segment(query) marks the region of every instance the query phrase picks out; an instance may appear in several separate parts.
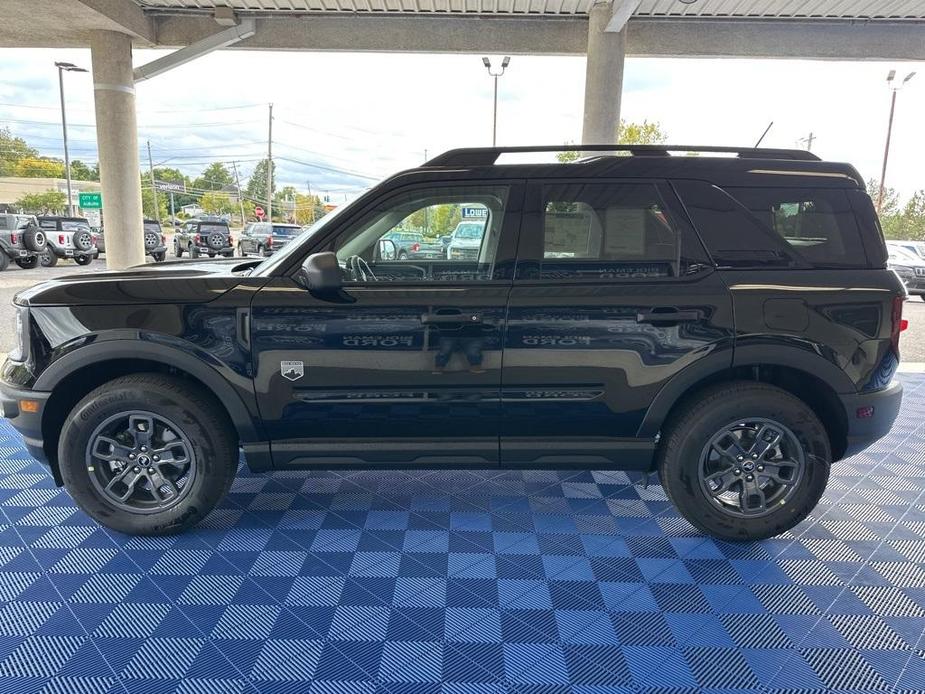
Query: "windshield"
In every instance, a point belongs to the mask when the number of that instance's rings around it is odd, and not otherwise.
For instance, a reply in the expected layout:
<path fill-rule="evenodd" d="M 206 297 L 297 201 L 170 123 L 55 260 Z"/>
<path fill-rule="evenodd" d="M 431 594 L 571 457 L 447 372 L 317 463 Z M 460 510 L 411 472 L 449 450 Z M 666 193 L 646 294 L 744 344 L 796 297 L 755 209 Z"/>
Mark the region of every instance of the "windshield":
<path fill-rule="evenodd" d="M 467 239 L 481 239 L 483 232 L 483 226 L 479 224 L 465 224 L 457 227 L 455 234 L 456 238 Z"/>
<path fill-rule="evenodd" d="M 290 226 L 274 225 L 271 233 L 275 236 L 280 236 L 293 237 L 299 234 L 302 230 L 302 228 L 297 226 Z"/>
<path fill-rule="evenodd" d="M 309 227 L 305 229 L 296 237 L 294 242 L 287 243 L 281 250 L 255 267 L 252 275 L 257 276 L 266 276 L 272 273 L 277 267 L 286 262 L 291 255 L 299 252 L 303 241 L 320 231 L 341 214 L 343 210 L 351 208 L 354 203 L 341 206 L 328 213 Z"/>

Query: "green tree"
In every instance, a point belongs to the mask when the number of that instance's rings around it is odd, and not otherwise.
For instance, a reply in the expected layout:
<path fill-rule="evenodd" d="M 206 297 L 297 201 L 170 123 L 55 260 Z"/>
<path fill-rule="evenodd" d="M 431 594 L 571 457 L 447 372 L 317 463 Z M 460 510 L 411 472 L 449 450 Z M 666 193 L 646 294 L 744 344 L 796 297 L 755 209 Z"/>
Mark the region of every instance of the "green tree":
<path fill-rule="evenodd" d="M 899 239 L 904 238 L 902 228 L 902 212 L 899 193 L 896 189 L 886 186 L 878 215 L 884 235 L 888 239 Z M 867 192 L 876 207 L 879 196 L 879 181 L 871 179 L 866 182 Z"/>
<path fill-rule="evenodd" d="M 321 199 L 316 195 L 306 195 L 297 193 L 295 198 L 296 202 L 295 219 L 296 223 L 304 225 L 313 223 L 325 215 L 325 210 Z"/>
<path fill-rule="evenodd" d="M 162 220 L 166 219 L 169 215 L 167 200 L 167 195 L 159 191 L 156 196 L 157 200 L 157 213 L 154 206 L 155 193 L 151 186 L 150 178 L 149 174 L 143 172 L 140 177 L 140 181 L 142 193 L 142 200 L 143 214 L 145 218 L 154 219 L 158 218 Z"/>
<path fill-rule="evenodd" d="M 256 166 L 245 188 L 244 195 L 254 201 L 256 201 L 265 206 L 268 199 L 267 192 L 267 176 L 268 160 L 261 160 Z M 273 165 L 273 191 L 276 191 L 275 168 L 275 162 Z"/>
<path fill-rule="evenodd" d="M 16 165 L 21 159 L 38 157 L 38 152 L 32 148 L 21 138 L 13 136 L 8 128 L 0 128 L 0 176 L 11 176 L 15 175 L 14 170 Z"/>
<path fill-rule="evenodd" d="M 219 162 L 216 162 L 209 165 L 200 176 L 193 181 L 193 187 L 199 191 L 214 190 L 219 190 L 234 183 L 234 178 L 225 165 Z"/>
<path fill-rule="evenodd" d="M 925 241 L 925 190 L 920 190 L 915 192 L 904 207 L 900 218 L 899 229 L 900 238 L 910 240 Z"/>
<path fill-rule="evenodd" d="M 26 157 L 17 161 L 13 168 L 12 176 L 32 178 L 65 178 L 63 162 L 45 157 Z"/>
<path fill-rule="evenodd" d="M 424 235 L 438 237 L 451 233 L 455 228 L 461 219 L 461 209 L 459 205 L 451 204 L 437 205 L 430 208 L 428 228 L 424 229 Z"/>
<path fill-rule="evenodd" d="M 63 213 L 66 205 L 66 194 L 55 190 L 49 190 L 41 193 L 26 194 L 14 202 L 14 206 L 24 212 L 40 214 L 45 213 Z"/>
<path fill-rule="evenodd" d="M 200 198 L 200 205 L 206 214 L 213 214 L 218 215 L 232 212 L 234 208 L 231 198 L 228 194 L 220 191 L 211 191 L 202 194 Z"/>
<path fill-rule="evenodd" d="M 651 122 L 644 120 L 640 123 L 632 122 L 621 119 L 616 138 L 617 144 L 633 145 L 664 144 L 668 138 L 667 132 L 663 130 L 660 124 L 656 121 Z M 571 150 L 557 153 L 556 157 L 559 162 L 566 163 L 577 160 L 580 156 L 580 152 Z"/>
<path fill-rule="evenodd" d="M 94 181 L 99 181 L 99 173 L 98 164 L 91 168 L 86 164 L 80 160 L 74 160 L 70 162 L 71 177 L 75 180 Z"/>

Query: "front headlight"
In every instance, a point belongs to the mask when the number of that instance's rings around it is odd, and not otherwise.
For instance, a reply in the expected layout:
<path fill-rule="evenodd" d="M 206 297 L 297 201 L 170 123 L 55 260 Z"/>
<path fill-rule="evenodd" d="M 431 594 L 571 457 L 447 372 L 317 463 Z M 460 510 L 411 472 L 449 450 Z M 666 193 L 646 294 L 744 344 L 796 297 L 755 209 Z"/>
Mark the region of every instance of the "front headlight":
<path fill-rule="evenodd" d="M 28 353 L 28 346 L 26 341 L 28 337 L 28 308 L 17 306 L 14 322 L 14 343 L 12 348 L 8 355 L 9 359 L 16 361 L 24 361 Z"/>

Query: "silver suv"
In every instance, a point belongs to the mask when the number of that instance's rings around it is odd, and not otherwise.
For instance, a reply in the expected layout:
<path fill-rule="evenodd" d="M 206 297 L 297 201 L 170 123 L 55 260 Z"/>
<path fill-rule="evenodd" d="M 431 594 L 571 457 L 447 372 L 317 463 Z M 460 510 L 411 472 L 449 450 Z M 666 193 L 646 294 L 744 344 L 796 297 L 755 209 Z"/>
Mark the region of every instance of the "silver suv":
<path fill-rule="evenodd" d="M 81 217 L 42 216 L 37 218 L 39 226 L 44 230 L 48 241 L 48 247 L 41 257 L 41 265 L 49 267 L 56 265 L 59 259 L 73 258 L 78 265 L 87 265 L 99 255 L 88 220 Z"/>
<path fill-rule="evenodd" d="M 0 271 L 7 269 L 11 260 L 24 269 L 28 269 L 36 267 L 42 254 L 46 251 L 46 235 L 39 227 L 36 217 L 32 215 L 14 214 L 0 214 Z"/>

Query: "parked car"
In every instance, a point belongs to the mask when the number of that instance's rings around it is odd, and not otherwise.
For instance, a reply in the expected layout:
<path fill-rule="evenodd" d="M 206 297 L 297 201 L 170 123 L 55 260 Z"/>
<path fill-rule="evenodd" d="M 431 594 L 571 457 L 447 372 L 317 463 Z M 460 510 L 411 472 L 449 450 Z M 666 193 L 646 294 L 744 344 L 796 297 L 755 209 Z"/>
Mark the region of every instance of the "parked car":
<path fill-rule="evenodd" d="M 36 217 L 32 215 L 14 214 L 0 214 L 0 271 L 7 269 L 11 260 L 24 269 L 35 268 L 39 262 L 40 256 L 44 253 L 47 242 L 45 234 L 38 225 Z"/>
<path fill-rule="evenodd" d="M 760 539 L 785 532 L 808 516 L 824 492 L 832 463 L 862 450 L 888 432 L 900 407 L 902 386 L 895 380 L 906 290 L 893 270 L 863 178 L 848 164 L 824 162 L 807 151 L 705 147 L 697 158 L 672 154 L 677 148 L 619 146 L 619 157 L 601 147 L 568 146 L 597 154 L 574 163 L 496 164 L 504 152 L 562 151 L 564 147 L 468 149 L 449 152 L 374 187 L 268 259 L 169 264 L 48 281 L 17 295 L 14 346 L 0 372 L 0 404 L 29 449 L 93 519 L 120 532 L 154 535 L 178 531 L 201 520 L 229 490 L 241 450 L 253 470 L 371 466 L 617 469 L 654 473 L 683 517 L 703 532 L 730 540 Z M 486 208 L 480 252 L 466 259 L 398 260 L 392 233 L 410 215 L 434 205 L 458 206 L 461 200 Z"/>
<path fill-rule="evenodd" d="M 163 262 L 166 257 L 166 238 L 162 231 L 161 226 L 156 220 L 148 219 L 143 219 L 143 225 L 144 247 L 146 256 L 151 256 L 157 262 Z M 105 237 L 104 228 L 93 230 L 94 242 L 101 254 L 106 253 L 105 242 Z"/>
<path fill-rule="evenodd" d="M 395 244 L 396 260 L 406 260 L 410 258 L 417 258 L 426 244 L 423 234 L 419 232 L 397 230 L 393 230 L 386 234 L 383 239 L 391 241 Z"/>
<path fill-rule="evenodd" d="M 37 220 L 47 239 L 47 247 L 39 259 L 42 266 L 51 267 L 56 265 L 59 259 L 72 259 L 79 265 L 87 265 L 99 255 L 99 249 L 94 245 L 93 234 L 87 219 L 80 217 L 52 216 L 39 216 Z"/>
<path fill-rule="evenodd" d="M 281 249 L 290 241 L 299 235 L 303 230 L 301 226 L 293 224 L 262 222 L 255 222 L 247 225 L 239 236 L 237 246 L 238 255 L 243 257 L 252 254 L 266 257 Z"/>
<path fill-rule="evenodd" d="M 461 221 L 454 230 L 446 247 L 446 257 L 451 260 L 477 259 L 481 247 L 485 226 L 485 222 Z"/>
<path fill-rule="evenodd" d="M 888 248 L 897 247 L 902 248 L 912 253 L 921 259 L 925 261 L 925 242 L 905 240 L 889 240 L 887 243 Z"/>
<path fill-rule="evenodd" d="M 234 253 L 234 242 L 227 221 L 217 219 L 195 219 L 187 221 L 175 232 L 173 242 L 174 255 L 179 258 L 186 252 L 192 258 L 197 258 L 201 255 L 208 255 L 211 259 L 217 256 L 232 257 Z"/>
<path fill-rule="evenodd" d="M 925 300 L 925 261 L 915 253 L 901 246 L 888 243 L 888 267 L 896 272 L 904 284 L 909 294 L 918 296 Z"/>

